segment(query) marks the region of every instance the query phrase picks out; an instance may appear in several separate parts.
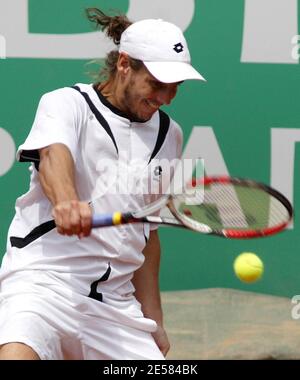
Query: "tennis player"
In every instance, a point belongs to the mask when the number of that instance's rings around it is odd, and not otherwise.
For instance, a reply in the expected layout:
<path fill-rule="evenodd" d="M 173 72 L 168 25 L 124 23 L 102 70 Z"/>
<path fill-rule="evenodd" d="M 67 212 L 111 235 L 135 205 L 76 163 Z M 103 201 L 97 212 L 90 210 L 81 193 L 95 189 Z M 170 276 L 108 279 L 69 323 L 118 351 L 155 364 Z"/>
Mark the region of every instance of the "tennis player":
<path fill-rule="evenodd" d="M 132 23 L 124 16 L 109 17 L 97 9 L 88 9 L 88 15 L 116 44 L 117 48 L 108 54 L 105 68 L 106 78 L 95 84 L 81 84 L 52 91 L 41 98 L 32 128 L 26 140 L 17 151 L 17 160 L 31 162 L 30 190 L 16 201 L 16 213 L 8 232 L 7 251 L 4 257 L 0 273 L 0 359 L 163 359 L 169 350 L 169 342 L 164 328 L 158 281 L 160 254 L 160 246 L 156 226 L 139 224 L 91 230 L 91 217 L 94 212 L 124 211 L 144 206 L 157 195 L 144 191 L 136 191 L 137 183 L 159 183 L 163 174 L 160 166 L 150 167 L 154 160 L 173 160 L 181 156 L 182 129 L 159 108 L 171 103 L 181 82 L 190 79 L 205 80 L 190 64 L 190 56 L 186 40 L 178 27 L 162 20 L 149 19 Z M 136 184 L 130 188 L 127 181 Z M 53 217 L 57 228 L 53 228 Z"/>

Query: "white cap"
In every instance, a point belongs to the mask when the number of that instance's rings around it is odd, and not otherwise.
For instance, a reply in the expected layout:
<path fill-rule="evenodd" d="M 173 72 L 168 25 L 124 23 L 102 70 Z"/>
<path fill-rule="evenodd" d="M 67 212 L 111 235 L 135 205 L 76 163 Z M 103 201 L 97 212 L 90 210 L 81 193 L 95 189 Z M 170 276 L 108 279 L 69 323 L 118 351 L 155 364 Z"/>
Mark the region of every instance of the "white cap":
<path fill-rule="evenodd" d="M 152 75 L 161 82 L 166 83 L 173 83 L 191 79 L 201 80 L 205 81 L 202 75 L 191 66 L 191 59 L 186 40 L 181 30 L 173 24 L 159 19 L 148 19 L 133 23 L 122 33 L 120 43 L 119 52 L 125 52 L 132 58 L 141 60 Z"/>

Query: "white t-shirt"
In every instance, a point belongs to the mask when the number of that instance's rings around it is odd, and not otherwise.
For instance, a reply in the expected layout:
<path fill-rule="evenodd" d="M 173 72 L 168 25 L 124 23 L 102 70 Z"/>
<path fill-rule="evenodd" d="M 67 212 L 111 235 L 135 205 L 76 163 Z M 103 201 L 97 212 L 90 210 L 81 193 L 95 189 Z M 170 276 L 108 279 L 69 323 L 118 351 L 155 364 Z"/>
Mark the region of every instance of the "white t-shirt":
<path fill-rule="evenodd" d="M 130 120 L 95 91 L 92 85 L 78 84 L 81 93 L 73 88 L 62 88 L 46 94 L 41 98 L 32 128 L 25 142 L 18 148 L 17 159 L 25 158 L 26 154 L 54 143 L 62 143 L 68 147 L 74 159 L 76 184 L 80 199 L 91 203 L 94 213 L 110 213 L 116 211 L 132 211 L 154 200 L 158 195 L 153 187 L 158 186 L 164 173 L 157 170 L 157 160 L 165 159 L 170 161 L 181 156 L 182 136 L 180 127 L 171 119 L 167 133 L 163 133 L 158 141 L 160 118 L 160 112 L 156 112 L 149 121 L 142 123 Z M 36 168 L 33 163 L 30 168 L 31 178 L 29 191 L 16 200 L 16 213 L 8 232 L 7 252 L 4 257 L 0 273 L 0 279 L 7 277 L 10 273 L 27 270 L 41 270 L 58 277 L 66 286 L 88 296 L 93 286 L 108 303 L 131 298 L 134 290 L 131 280 L 134 271 L 142 265 L 144 258 L 142 253 L 149 235 L 149 224 L 135 224 L 97 229 L 93 229 L 90 236 L 82 239 L 60 235 L 55 228 L 48 231 L 44 228 L 48 221 L 53 219 L 51 215 L 52 205 L 44 194 L 40 184 Z M 12 244 L 12 237 L 23 238 L 23 244 L 18 247 Z M 91 107 L 84 97 L 86 93 L 96 109 L 93 113 Z M 151 181 L 151 195 L 144 192 Z M 102 125 L 95 116 L 95 111 L 100 113 Z"/>

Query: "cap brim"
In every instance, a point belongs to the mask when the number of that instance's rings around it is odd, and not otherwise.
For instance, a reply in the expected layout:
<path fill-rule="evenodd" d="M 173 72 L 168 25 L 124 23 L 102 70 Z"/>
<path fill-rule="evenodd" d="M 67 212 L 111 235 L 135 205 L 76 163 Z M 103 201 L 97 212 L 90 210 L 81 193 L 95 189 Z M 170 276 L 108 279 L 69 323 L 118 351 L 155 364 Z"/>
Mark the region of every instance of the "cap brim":
<path fill-rule="evenodd" d="M 188 80 L 199 80 L 206 81 L 204 77 L 196 70 L 189 64 L 184 62 L 150 62 L 144 61 L 144 63 L 149 72 L 159 81 L 165 83 L 174 83 L 183 81 Z"/>

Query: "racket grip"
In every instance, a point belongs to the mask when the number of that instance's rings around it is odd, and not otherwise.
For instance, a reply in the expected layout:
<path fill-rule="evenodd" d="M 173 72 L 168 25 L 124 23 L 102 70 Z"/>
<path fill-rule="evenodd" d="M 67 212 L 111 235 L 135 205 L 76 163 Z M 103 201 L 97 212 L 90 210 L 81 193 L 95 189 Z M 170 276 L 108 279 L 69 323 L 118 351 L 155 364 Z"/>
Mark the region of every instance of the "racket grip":
<path fill-rule="evenodd" d="M 100 227 L 112 226 L 122 224 L 122 215 L 120 212 L 116 212 L 112 214 L 97 214 L 93 215 L 92 220 L 92 226 L 93 228 Z"/>

